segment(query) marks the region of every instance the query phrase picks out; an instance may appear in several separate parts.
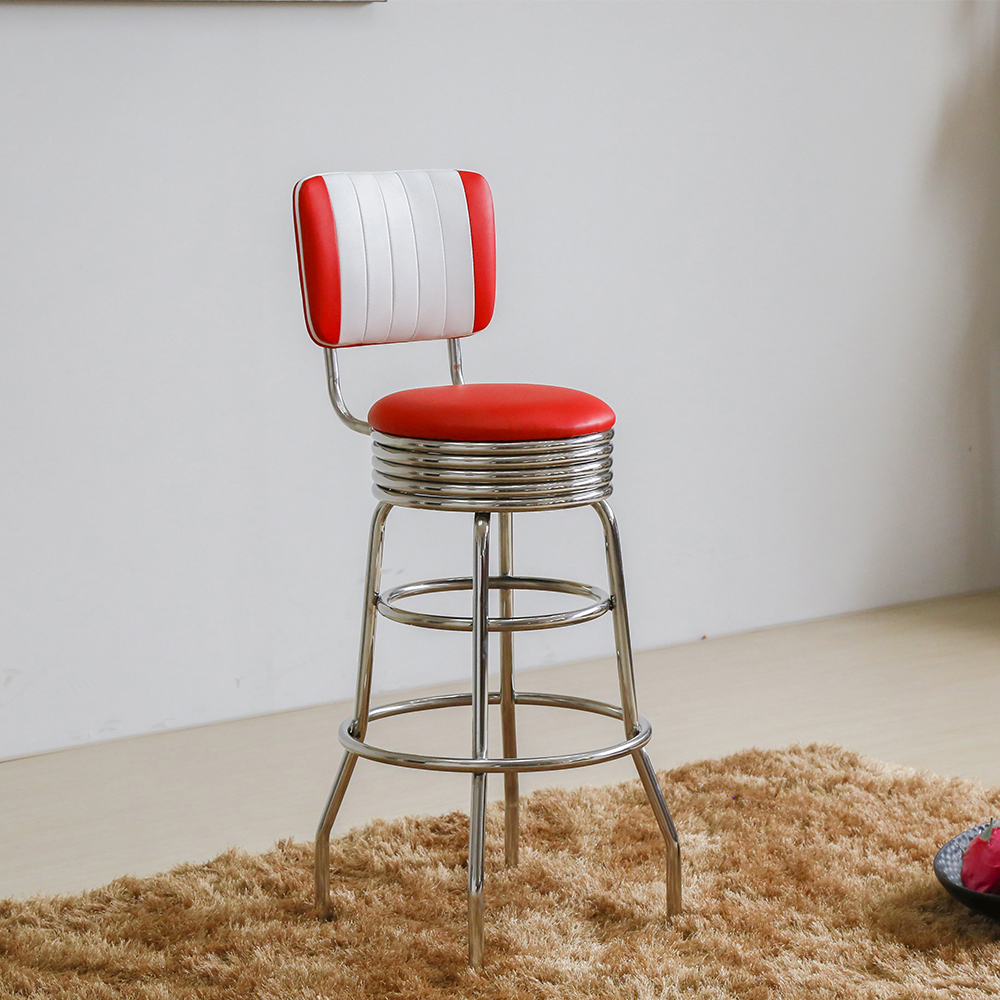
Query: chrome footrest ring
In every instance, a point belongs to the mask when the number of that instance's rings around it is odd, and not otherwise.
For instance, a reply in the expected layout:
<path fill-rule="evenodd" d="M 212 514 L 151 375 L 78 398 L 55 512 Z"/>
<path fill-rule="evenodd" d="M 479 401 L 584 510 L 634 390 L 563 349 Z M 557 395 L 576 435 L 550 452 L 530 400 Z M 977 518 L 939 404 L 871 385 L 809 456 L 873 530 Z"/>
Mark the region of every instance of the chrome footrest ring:
<path fill-rule="evenodd" d="M 596 619 L 611 609 L 612 601 L 606 592 L 594 586 L 561 579 L 517 576 L 489 577 L 490 590 L 528 590 L 577 595 L 590 598 L 591 602 L 583 607 L 569 611 L 540 615 L 488 618 L 488 632 L 509 632 L 556 628 L 580 623 Z M 457 577 L 422 581 L 398 586 L 377 597 L 376 606 L 379 613 L 385 617 L 400 623 L 424 628 L 471 632 L 474 625 L 471 617 L 449 616 L 413 611 L 399 607 L 395 602 L 407 598 L 428 594 L 472 589 L 472 577 Z"/>
<path fill-rule="evenodd" d="M 648 743 L 653 733 L 650 724 L 644 717 L 638 716 L 636 733 L 628 739 L 608 747 L 568 754 L 540 757 L 488 758 L 481 759 L 441 757 L 389 750 L 358 740 L 351 732 L 354 720 L 348 719 L 341 724 L 338 734 L 340 743 L 351 753 L 381 763 L 418 769 L 473 773 L 496 773 L 559 770 L 605 762 L 629 755 Z M 562 708 L 588 712 L 620 720 L 624 717 L 620 708 L 611 704 L 581 697 L 533 692 L 518 692 L 514 698 L 515 704 Z M 420 711 L 471 705 L 472 695 L 463 693 L 415 699 L 382 706 L 369 712 L 369 721 Z M 500 704 L 500 692 L 490 692 L 489 704 Z"/>

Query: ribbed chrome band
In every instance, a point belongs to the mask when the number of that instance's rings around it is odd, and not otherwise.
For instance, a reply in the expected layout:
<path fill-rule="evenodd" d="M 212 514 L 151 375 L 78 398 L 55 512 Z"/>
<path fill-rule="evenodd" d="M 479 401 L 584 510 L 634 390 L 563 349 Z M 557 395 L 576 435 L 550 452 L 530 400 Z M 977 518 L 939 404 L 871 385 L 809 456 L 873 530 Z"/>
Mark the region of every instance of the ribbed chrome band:
<path fill-rule="evenodd" d="M 587 505 L 605 498 L 612 493 L 612 431 L 559 440 L 504 442 L 460 442 L 405 438 L 373 431 L 373 492 L 377 498 L 400 506 L 457 511 L 533 511 Z"/>

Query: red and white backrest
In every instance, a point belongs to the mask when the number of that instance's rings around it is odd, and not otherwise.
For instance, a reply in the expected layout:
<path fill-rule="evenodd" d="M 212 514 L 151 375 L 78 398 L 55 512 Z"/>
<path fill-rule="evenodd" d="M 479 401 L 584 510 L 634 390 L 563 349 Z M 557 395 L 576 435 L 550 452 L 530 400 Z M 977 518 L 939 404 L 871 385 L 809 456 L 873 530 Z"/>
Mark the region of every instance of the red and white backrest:
<path fill-rule="evenodd" d="M 300 277 L 307 328 L 314 342 L 329 347 L 460 337 L 482 330 L 492 319 L 495 293 L 495 241 L 492 196 L 486 180 L 480 174 L 454 170 L 331 173 L 309 177 L 296 184 L 293 199 Z"/>

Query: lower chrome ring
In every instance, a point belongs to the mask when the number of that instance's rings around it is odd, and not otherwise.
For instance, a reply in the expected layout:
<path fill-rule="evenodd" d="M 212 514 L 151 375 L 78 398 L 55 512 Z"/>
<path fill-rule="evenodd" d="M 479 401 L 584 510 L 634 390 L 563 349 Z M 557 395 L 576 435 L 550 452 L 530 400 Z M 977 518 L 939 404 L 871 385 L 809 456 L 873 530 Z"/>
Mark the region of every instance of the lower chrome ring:
<path fill-rule="evenodd" d="M 568 754 L 542 757 L 486 758 L 481 759 L 441 757 L 389 750 L 358 740 L 351 732 L 354 720 L 348 719 L 341 724 L 338 733 L 339 742 L 351 753 L 381 763 L 426 770 L 475 773 L 495 773 L 541 771 L 567 769 L 605 762 L 629 755 L 646 745 L 652 736 L 651 724 L 643 717 L 638 715 L 636 733 L 628 739 L 608 747 Z M 621 720 L 624 715 L 619 707 L 604 702 L 573 696 L 531 692 L 518 692 L 514 698 L 515 705 L 530 705 L 578 710 Z M 369 721 L 410 713 L 441 708 L 471 705 L 472 694 L 464 693 L 415 699 L 382 706 L 369 712 Z M 489 704 L 500 704 L 500 692 L 490 692 Z"/>

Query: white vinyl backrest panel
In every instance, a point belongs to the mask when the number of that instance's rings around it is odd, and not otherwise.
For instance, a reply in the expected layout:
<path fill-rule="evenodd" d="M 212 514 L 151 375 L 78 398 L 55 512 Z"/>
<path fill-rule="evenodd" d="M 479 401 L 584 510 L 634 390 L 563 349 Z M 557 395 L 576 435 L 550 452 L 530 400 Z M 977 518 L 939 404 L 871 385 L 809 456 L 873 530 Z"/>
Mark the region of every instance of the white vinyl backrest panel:
<path fill-rule="evenodd" d="M 463 182 L 457 170 L 358 173 L 334 173 L 321 175 L 326 185 L 335 222 L 340 271 L 341 311 L 339 346 L 370 344 L 461 336 L 472 333 L 475 313 L 475 282 L 469 210 Z"/>

